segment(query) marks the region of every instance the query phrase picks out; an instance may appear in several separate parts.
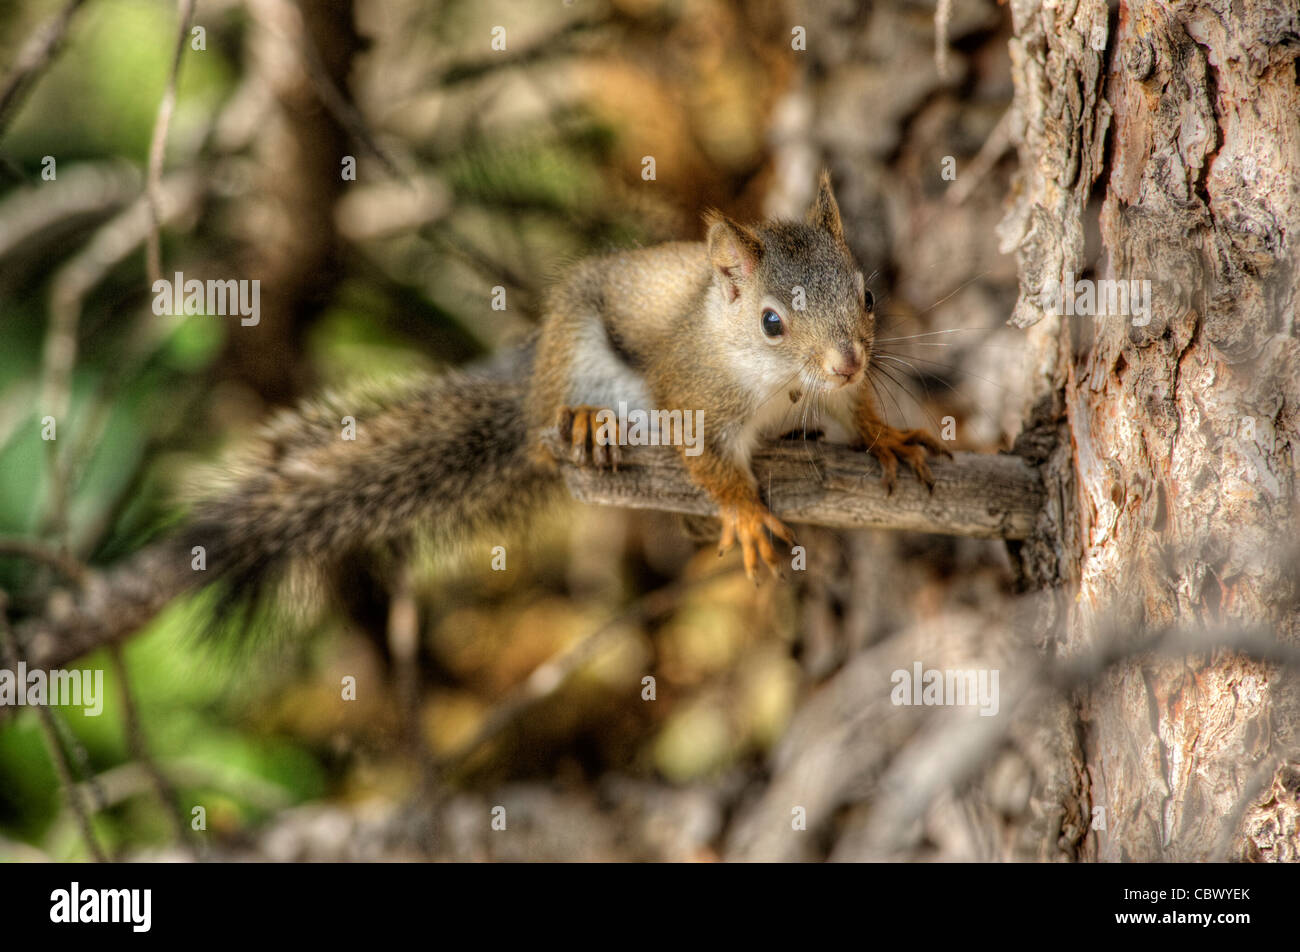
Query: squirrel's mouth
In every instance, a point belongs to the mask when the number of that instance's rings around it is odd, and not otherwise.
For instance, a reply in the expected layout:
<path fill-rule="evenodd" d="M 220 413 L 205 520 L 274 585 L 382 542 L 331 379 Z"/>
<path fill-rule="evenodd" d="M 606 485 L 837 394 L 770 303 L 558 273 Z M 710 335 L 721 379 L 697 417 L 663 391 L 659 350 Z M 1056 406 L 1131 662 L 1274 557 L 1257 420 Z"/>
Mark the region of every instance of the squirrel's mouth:
<path fill-rule="evenodd" d="M 824 380 L 824 387 L 829 392 L 834 392 L 852 386 L 857 383 L 863 378 L 863 371 L 858 371 L 848 375 L 840 374 L 831 375 Z"/>

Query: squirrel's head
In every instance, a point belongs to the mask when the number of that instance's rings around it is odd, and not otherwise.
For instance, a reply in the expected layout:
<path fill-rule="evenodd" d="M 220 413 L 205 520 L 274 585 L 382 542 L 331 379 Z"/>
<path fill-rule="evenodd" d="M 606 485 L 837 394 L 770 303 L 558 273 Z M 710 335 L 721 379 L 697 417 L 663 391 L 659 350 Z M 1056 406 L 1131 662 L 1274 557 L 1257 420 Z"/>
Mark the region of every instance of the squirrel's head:
<path fill-rule="evenodd" d="M 753 375 L 757 385 L 780 387 L 782 377 L 826 392 L 857 384 L 863 379 L 874 336 L 874 300 L 845 241 L 839 210 L 825 171 L 805 223 L 771 222 L 750 229 L 712 211 L 706 217 L 708 254 L 713 267 L 714 292 L 722 302 L 723 324 L 735 355 Z"/>

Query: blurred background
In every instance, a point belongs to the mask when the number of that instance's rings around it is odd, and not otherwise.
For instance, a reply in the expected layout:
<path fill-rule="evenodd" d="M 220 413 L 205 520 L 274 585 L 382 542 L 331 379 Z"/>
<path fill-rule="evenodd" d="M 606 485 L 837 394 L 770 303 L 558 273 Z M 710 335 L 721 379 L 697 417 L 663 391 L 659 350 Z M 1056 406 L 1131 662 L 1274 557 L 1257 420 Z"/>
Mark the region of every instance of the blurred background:
<path fill-rule="evenodd" d="M 1015 161 L 1007 140 L 1009 11 L 991 0 L 916 2 L 361 0 L 202 0 L 186 35 L 160 176 L 161 274 L 261 280 L 261 321 L 254 329 L 223 317 L 154 315 L 148 257 L 147 161 L 177 44 L 178 6 L 152 0 L 0 1 L 0 439 L 0 537 L 60 546 L 88 566 L 109 566 L 184 516 L 187 488 L 274 412 L 318 391 L 438 371 L 499 353 L 537 321 L 540 292 L 564 264 L 591 252 L 701 236 L 700 213 L 714 206 L 739 219 L 803 215 L 822 166 L 832 172 L 851 245 L 869 275 L 885 339 L 898 360 L 880 364 L 890 423 L 941 429 L 951 416 L 958 449 L 1007 449 L 1022 425 L 1019 336 L 1003 326 L 1016 301 L 1015 260 L 998 253 L 995 232 Z M 201 595 L 180 601 L 112 657 L 82 659 L 105 672 L 110 695 L 100 718 L 60 708 L 56 726 L 93 813 L 93 832 L 110 856 L 305 859 L 658 859 L 989 858 L 1001 819 L 1026 810 L 1033 754 L 1012 744 L 989 761 L 990 786 L 975 808 L 938 804 L 901 854 L 870 832 L 879 781 L 924 722 L 888 705 L 888 671 L 917 659 L 974 661 L 986 643 L 1018 638 L 1005 619 L 1016 580 L 1004 543 L 894 533 L 809 531 L 816 560 L 789 585 L 748 586 L 737 564 L 693 543 L 672 516 L 573 506 L 547 514 L 496 573 L 487 550 L 428 554 L 401 595 L 419 614 L 417 645 L 396 645 L 389 631 L 396 590 L 377 565 L 348 566 L 337 584 L 342 607 L 283 591 L 284 619 L 243 651 L 212 650 L 194 637 L 210 607 Z M 81 859 L 89 855 L 33 712 L 0 720 L 0 859 Z M 12 617 L 37 610 L 64 578 L 9 549 L 0 567 Z M 494 805 L 506 805 L 511 837 L 490 830 Z M 792 807 L 807 809 L 809 831 L 791 834 Z M 59 419 L 56 443 L 38 438 L 46 414 Z M 352 675 L 358 699 L 342 701 L 338 684 Z M 192 806 L 204 806 L 206 831 L 192 830 Z M 506 288 L 506 309 L 492 309 L 493 287 Z"/>

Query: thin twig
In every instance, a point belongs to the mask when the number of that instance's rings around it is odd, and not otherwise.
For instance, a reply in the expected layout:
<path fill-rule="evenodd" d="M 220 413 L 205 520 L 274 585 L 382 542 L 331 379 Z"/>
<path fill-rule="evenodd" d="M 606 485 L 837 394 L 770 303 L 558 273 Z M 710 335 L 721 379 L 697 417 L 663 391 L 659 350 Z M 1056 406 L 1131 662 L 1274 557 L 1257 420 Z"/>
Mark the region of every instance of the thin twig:
<path fill-rule="evenodd" d="M 309 32 L 299 17 L 296 21 L 298 35 L 296 45 L 305 71 L 321 102 L 344 130 L 374 156 L 391 176 L 415 189 L 415 184 L 399 167 L 396 162 L 379 144 L 361 113 L 339 89 L 332 79 Z"/>
<path fill-rule="evenodd" d="M 146 186 L 151 225 L 147 240 L 147 273 L 151 285 L 161 279 L 161 264 L 160 235 L 162 212 L 161 180 L 168 132 L 175 105 L 180 64 L 189 35 L 197 0 L 178 0 L 179 12 L 179 26 L 169 76 L 159 107 L 150 145 Z"/>
<path fill-rule="evenodd" d="M 0 556 L 14 556 L 42 563 L 49 566 L 80 587 L 84 585 L 88 577 L 87 569 L 81 562 L 64 551 L 35 540 L 0 537 Z"/>
<path fill-rule="evenodd" d="M 520 716 L 557 692 L 580 668 L 618 635 L 626 624 L 635 620 L 659 617 L 675 605 L 686 592 L 736 573 L 736 569 L 728 566 L 694 578 L 681 579 L 645 595 L 572 646 L 538 667 L 522 682 L 509 692 L 488 715 L 473 736 L 454 751 L 438 759 L 435 766 L 443 773 L 463 762 L 484 745 L 518 720 Z"/>
<path fill-rule="evenodd" d="M 976 155 L 959 179 L 954 180 L 944 196 L 949 203 L 958 205 L 963 204 L 993 169 L 999 160 L 1012 147 L 1012 138 L 1011 134 L 1014 106 L 1006 110 L 987 137 Z"/>
<path fill-rule="evenodd" d="M 574 41 L 581 41 L 586 35 L 614 22 L 616 17 L 597 17 L 573 19 L 546 36 L 538 37 L 527 47 L 513 48 L 471 61 L 452 63 L 435 79 L 435 85 L 442 89 L 458 84 L 478 80 L 499 70 L 528 67 L 549 60 L 557 59 L 575 52 L 578 48 Z"/>
<path fill-rule="evenodd" d="M 112 212 L 140 194 L 141 178 L 137 170 L 125 162 L 116 159 L 104 162 L 84 162 L 60 168 L 57 179 L 16 189 L 0 201 L 0 259 L 19 252 L 26 254 L 42 250 L 39 241 L 43 233 L 63 235 L 54 227 L 78 219 L 84 220 Z"/>
<path fill-rule="evenodd" d="M 50 722 L 56 730 L 61 741 L 62 747 L 70 753 L 69 764 L 75 768 L 72 772 L 75 784 L 88 798 L 92 807 L 92 813 L 102 813 L 107 809 L 108 803 L 103 787 L 91 762 L 88 750 L 58 711 L 49 707 L 44 708 L 50 712 Z"/>
<path fill-rule="evenodd" d="M 40 27 L 23 46 L 11 71 L 0 90 L 0 137 L 2 137 L 9 123 L 41 72 L 51 64 L 57 55 L 73 19 L 85 0 L 69 0 L 61 11 Z"/>
<path fill-rule="evenodd" d="M 130 205 L 101 227 L 83 249 L 57 271 L 50 285 L 50 318 L 43 355 L 41 413 L 53 417 L 57 427 L 66 427 L 72 375 L 77 355 L 77 338 L 84 298 L 114 266 L 157 231 L 157 223 L 151 220 L 148 196 Z M 41 531 L 60 539 L 64 533 L 74 453 L 60 453 L 58 439 L 45 441 L 50 470 L 50 498 Z M 171 176 L 157 190 L 162 220 L 169 221 L 187 209 L 202 195 L 202 179 L 192 171 Z"/>
<path fill-rule="evenodd" d="M 80 588 L 84 588 L 90 576 L 89 569 L 75 557 L 67 553 L 66 549 L 58 550 L 35 541 L 16 539 L 0 539 L 0 554 L 16 554 L 50 566 Z M 61 748 L 70 752 L 77 768 L 75 779 L 79 787 L 88 790 L 97 812 L 107 809 L 103 791 L 98 783 L 86 748 L 68 726 L 55 712 L 49 711 L 52 725 L 61 741 Z"/>
<path fill-rule="evenodd" d="M 387 624 L 388 645 L 392 658 L 397 688 L 403 739 L 409 754 L 417 760 L 426 761 L 419 720 L 419 609 L 415 598 L 410 568 L 406 559 L 402 558 L 397 574 L 397 583 L 390 600 Z"/>
<path fill-rule="evenodd" d="M 430 237 L 446 246 L 450 251 L 459 256 L 468 264 L 489 279 L 498 279 L 531 297 L 537 297 L 537 289 L 533 282 L 504 262 L 493 260 L 490 256 L 479 249 L 468 239 L 447 223 L 443 222 L 434 227 L 426 230 Z"/>
<path fill-rule="evenodd" d="M 129 749 L 135 761 L 139 763 L 147 773 L 154 792 L 172 822 L 178 845 L 194 855 L 196 851 L 189 837 L 189 830 L 177 793 L 168 778 L 151 756 L 132 693 L 131 682 L 120 642 L 109 645 L 109 653 L 120 685 L 123 708 L 123 718 Z"/>
<path fill-rule="evenodd" d="M 64 609 L 25 619 L 16 628 L 15 633 L 29 668 L 38 667 L 48 669 L 67 664 L 102 646 L 127 637 L 145 626 L 168 602 L 199 583 L 201 574 L 190 570 L 188 558 L 181 556 L 182 550 L 174 538 L 165 537 L 103 570 L 90 572 L 90 582 Z M 0 706 L 0 721 L 10 710 Z"/>
<path fill-rule="evenodd" d="M 952 17 L 952 0 L 937 0 L 935 16 L 935 62 L 938 75 L 941 80 L 947 80 L 950 76 L 950 69 L 948 39 L 949 29 Z"/>
<path fill-rule="evenodd" d="M 74 781 L 71 766 L 59 739 L 59 733 L 52 712 L 46 704 L 35 704 L 35 709 L 45 742 L 66 798 L 76 817 L 81 832 L 90 853 L 97 862 L 106 862 L 106 857 L 94 836 L 89 814 L 81 798 L 80 789 Z M 19 660 L 19 650 L 17 641 L 9 625 L 7 615 L 7 596 L 0 591 L 0 645 L 9 668 L 16 671 Z"/>

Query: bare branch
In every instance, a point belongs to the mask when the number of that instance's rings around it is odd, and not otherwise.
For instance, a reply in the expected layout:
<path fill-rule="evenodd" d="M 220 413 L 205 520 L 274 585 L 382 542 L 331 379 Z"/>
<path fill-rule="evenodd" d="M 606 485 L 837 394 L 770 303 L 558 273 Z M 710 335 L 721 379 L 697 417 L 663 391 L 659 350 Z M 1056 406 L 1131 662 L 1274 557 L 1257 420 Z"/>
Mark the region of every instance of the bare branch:
<path fill-rule="evenodd" d="M 736 569 L 728 567 L 696 577 L 679 580 L 647 594 L 567 649 L 538 667 L 521 683 L 508 693 L 483 721 L 473 736 L 454 751 L 438 759 L 436 766 L 444 773 L 465 761 L 485 744 L 497 736 L 535 706 L 555 694 L 586 663 L 625 631 L 625 626 L 635 621 L 660 617 L 674 607 L 686 592 L 735 573 Z"/>
<path fill-rule="evenodd" d="M 60 12 L 33 34 L 24 45 L 8 77 L 0 89 L 0 138 L 6 128 L 40 73 L 52 63 L 58 52 L 74 17 L 86 0 L 69 0 Z"/>
<path fill-rule="evenodd" d="M 196 584 L 199 574 L 192 571 L 183 550 L 169 540 L 165 540 L 134 554 L 109 570 L 89 573 L 83 589 L 72 599 L 53 600 L 48 614 L 20 621 L 15 630 L 21 656 L 30 668 L 48 669 L 66 664 L 98 648 L 125 638 L 146 625 L 173 599 Z M 8 711 L 0 706 L 0 720 Z"/>
<path fill-rule="evenodd" d="M 414 183 L 401 169 L 397 163 L 379 143 L 360 111 L 339 89 L 332 79 L 310 34 L 299 18 L 297 44 L 305 70 L 320 100 L 341 127 L 356 141 L 368 150 L 381 164 L 391 176 L 414 188 Z"/>
<path fill-rule="evenodd" d="M 106 862 L 106 857 L 94 835 L 89 814 L 83 801 L 81 788 L 74 782 L 71 765 L 59 740 L 58 730 L 51 710 L 46 704 L 34 704 L 35 709 L 49 753 L 69 805 L 74 812 L 81 832 L 90 853 L 97 862 Z M 20 655 L 18 644 L 7 618 L 7 597 L 0 592 L 0 651 L 9 667 L 16 672 Z"/>
<path fill-rule="evenodd" d="M 436 79 L 436 85 L 443 89 L 457 84 L 475 81 L 498 71 L 511 68 L 524 68 L 549 60 L 557 59 L 572 53 L 587 36 L 615 21 L 616 16 L 573 19 L 544 37 L 539 37 L 526 47 L 512 49 L 503 56 L 499 53 L 471 61 L 450 64 Z"/>
<path fill-rule="evenodd" d="M 139 194 L 141 182 L 137 170 L 125 162 L 115 160 L 107 162 L 82 163 L 59 169 L 57 180 L 28 185 L 11 192 L 0 204 L 0 260 L 18 252 L 31 253 L 31 243 L 45 231 L 68 221 L 111 212 L 134 199 Z"/>
<path fill-rule="evenodd" d="M 50 306 L 51 318 L 46 334 L 42 378 L 42 415 L 50 415 L 61 425 L 65 425 L 70 402 L 71 379 L 76 359 L 78 325 L 85 296 L 102 280 L 109 270 L 144 241 L 156 236 L 159 218 L 170 220 L 190 208 L 202 193 L 201 180 L 197 173 L 179 173 L 158 185 L 147 209 L 145 200 L 137 201 L 101 227 L 83 249 L 59 269 L 52 281 Z M 70 489 L 69 478 L 74 461 L 68 453 L 60 452 L 58 440 L 49 440 L 47 446 L 52 476 L 50 481 L 51 495 L 43 528 L 57 537 L 62 535 Z"/>
<path fill-rule="evenodd" d="M 123 705 L 123 720 L 129 749 L 134 759 L 146 773 L 155 794 L 172 823 L 178 846 L 193 856 L 197 855 L 189 836 L 189 831 L 175 790 L 167 776 L 151 756 L 133 696 L 131 681 L 120 643 L 115 643 L 108 649 L 120 686 Z"/>
<path fill-rule="evenodd" d="M 38 541 L 18 538 L 0 538 L 0 556 L 14 556 L 46 564 L 77 585 L 83 585 L 87 577 L 87 569 L 82 563 L 64 550 L 58 549 Z"/>
<path fill-rule="evenodd" d="M 952 18 L 952 0 L 938 0 L 935 15 L 935 49 L 934 53 L 936 69 L 940 79 L 946 80 L 951 77 L 949 58 L 949 28 Z"/>
<path fill-rule="evenodd" d="M 190 31 L 197 0 L 179 0 L 179 26 L 169 76 L 159 107 L 150 145 L 146 189 L 151 224 L 147 242 L 147 273 L 151 285 L 161 279 L 160 233 L 162 212 L 161 183 L 167 136 L 175 103 L 180 63 Z"/>
<path fill-rule="evenodd" d="M 963 204 L 984 181 L 1000 159 L 1013 147 L 1011 131 L 1015 115 L 1013 106 L 1007 109 L 987 137 L 976 155 L 963 172 L 959 179 L 953 181 L 945 195 L 947 201 L 956 205 Z"/>
<path fill-rule="evenodd" d="M 892 495 L 884 488 L 878 463 L 865 452 L 842 446 L 806 441 L 771 443 L 754 455 L 754 472 L 772 510 L 786 520 L 843 529 L 870 528 L 905 530 L 987 538 L 1022 539 L 1030 536 L 1045 496 L 1038 470 L 1017 456 L 957 453 L 952 461 L 937 460 L 930 465 L 936 482 L 932 493 L 910 473 L 901 473 Z M 574 497 L 583 502 L 708 516 L 717 514 L 711 499 L 689 480 L 673 447 L 625 447 L 624 455 L 630 464 L 615 473 L 573 466 L 554 437 L 549 448 L 562 463 L 566 484 Z"/>
<path fill-rule="evenodd" d="M 774 443 L 754 455 L 755 472 L 775 513 L 792 521 L 838 528 L 886 528 L 988 538 L 1021 539 L 1031 536 L 1045 494 L 1037 470 L 1017 456 L 958 453 L 954 460 L 932 463 L 936 484 L 932 494 L 916 478 L 902 473 L 892 495 L 882 486 L 879 467 L 867 454 L 844 447 L 812 442 Z M 201 581 L 171 543 L 163 541 L 101 575 L 93 574 L 84 595 L 59 618 L 33 618 L 18 627 L 29 665 L 56 666 L 102 645 L 128 636 L 177 595 Z M 627 464 L 617 473 L 598 472 L 564 463 L 562 472 L 572 494 L 583 502 L 710 516 L 716 512 L 710 499 L 688 479 L 674 449 L 666 447 L 629 447 L 625 453 Z"/>

